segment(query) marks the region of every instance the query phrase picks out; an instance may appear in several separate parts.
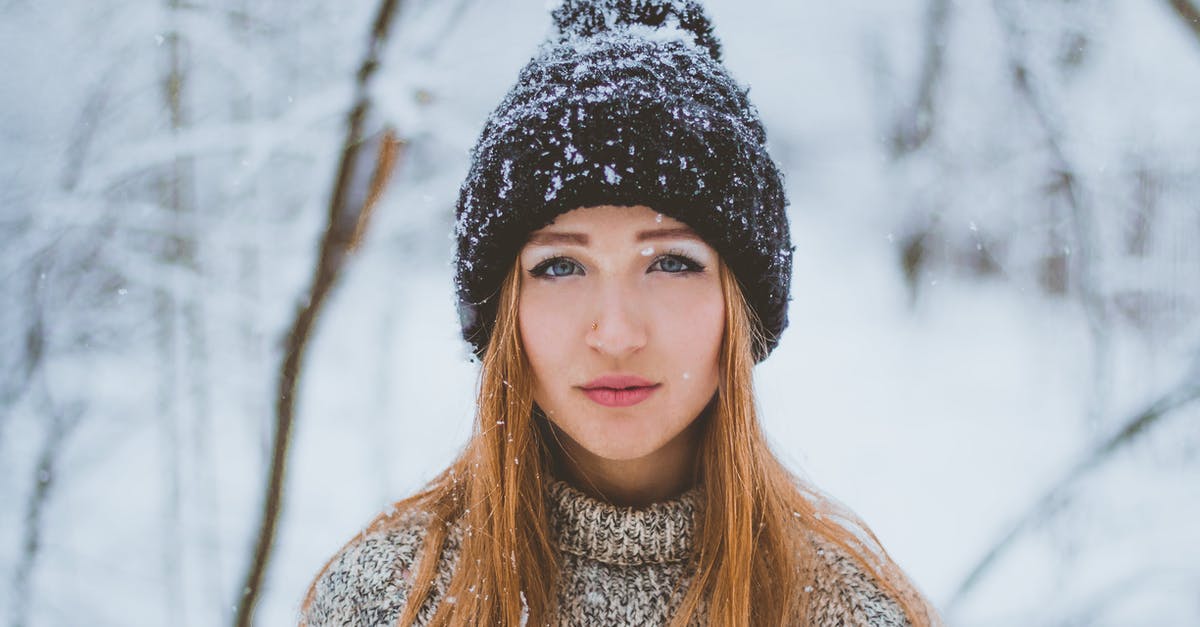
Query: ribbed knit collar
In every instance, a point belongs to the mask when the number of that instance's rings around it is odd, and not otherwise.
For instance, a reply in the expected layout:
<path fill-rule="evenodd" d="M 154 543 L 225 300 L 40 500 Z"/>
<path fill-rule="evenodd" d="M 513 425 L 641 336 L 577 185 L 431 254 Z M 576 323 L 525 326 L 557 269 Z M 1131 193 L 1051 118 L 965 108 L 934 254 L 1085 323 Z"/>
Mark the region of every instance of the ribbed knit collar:
<path fill-rule="evenodd" d="M 547 497 L 556 540 L 562 551 L 609 564 L 624 566 L 684 561 L 690 557 L 698 514 L 702 507 L 702 494 L 698 486 L 672 499 L 638 508 L 618 506 L 598 500 L 559 479 L 551 479 L 547 484 Z"/>

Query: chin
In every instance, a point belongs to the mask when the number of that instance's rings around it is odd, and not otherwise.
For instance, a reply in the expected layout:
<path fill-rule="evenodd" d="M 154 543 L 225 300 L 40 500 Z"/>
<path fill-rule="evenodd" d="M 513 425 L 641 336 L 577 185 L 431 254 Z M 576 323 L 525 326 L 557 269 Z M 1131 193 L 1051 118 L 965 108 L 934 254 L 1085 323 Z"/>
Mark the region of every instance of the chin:
<path fill-rule="evenodd" d="M 617 417 L 603 410 L 597 414 L 593 408 L 578 409 L 576 416 L 587 416 L 582 420 L 572 420 L 565 423 L 552 419 L 559 432 L 591 455 L 609 461 L 629 461 L 649 456 L 667 445 L 677 433 L 671 433 L 667 425 L 657 424 L 647 415 L 640 412 Z"/>
<path fill-rule="evenodd" d="M 610 425 L 605 433 L 594 438 L 589 438 L 584 434 L 582 439 L 576 440 L 579 445 L 593 455 L 611 461 L 629 461 L 648 456 L 664 447 L 670 438 L 660 433 L 647 433 L 634 429 L 623 429 Z"/>
<path fill-rule="evenodd" d="M 635 442 L 608 443 L 598 446 L 583 446 L 586 450 L 598 457 L 611 461 L 629 461 L 645 457 L 662 447 L 649 445 L 644 441 Z"/>

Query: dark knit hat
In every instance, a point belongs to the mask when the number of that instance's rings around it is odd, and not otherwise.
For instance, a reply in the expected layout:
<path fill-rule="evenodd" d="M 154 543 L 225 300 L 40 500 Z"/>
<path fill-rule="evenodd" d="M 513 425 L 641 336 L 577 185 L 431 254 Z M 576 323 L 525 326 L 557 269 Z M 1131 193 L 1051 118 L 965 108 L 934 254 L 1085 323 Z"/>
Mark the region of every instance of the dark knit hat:
<path fill-rule="evenodd" d="M 603 205 L 644 205 L 687 224 L 719 253 L 741 284 L 765 340 L 753 346 L 755 363 L 766 359 L 786 326 L 793 250 L 780 171 L 767 153 L 765 133 L 755 107 L 722 65 L 720 45 L 702 8 L 693 0 L 565 0 L 552 12 L 557 31 L 521 71 L 515 84 L 485 123 L 457 203 L 455 278 L 463 337 L 474 346 L 475 355 L 482 360 L 494 324 L 500 283 L 532 232 L 549 224 L 557 216 L 576 208 Z"/>

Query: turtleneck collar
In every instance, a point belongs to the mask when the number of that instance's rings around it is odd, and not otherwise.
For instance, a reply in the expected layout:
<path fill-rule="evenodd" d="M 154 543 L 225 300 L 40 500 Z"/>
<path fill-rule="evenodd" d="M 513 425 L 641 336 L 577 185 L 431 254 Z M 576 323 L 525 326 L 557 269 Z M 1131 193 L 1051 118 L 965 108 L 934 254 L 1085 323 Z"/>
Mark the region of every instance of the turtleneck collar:
<path fill-rule="evenodd" d="M 547 502 L 557 543 L 562 551 L 609 564 L 624 566 L 684 561 L 691 556 L 694 535 L 703 503 L 701 487 L 695 486 L 675 498 L 638 508 L 617 506 L 591 497 L 561 479 L 551 478 L 547 483 Z"/>

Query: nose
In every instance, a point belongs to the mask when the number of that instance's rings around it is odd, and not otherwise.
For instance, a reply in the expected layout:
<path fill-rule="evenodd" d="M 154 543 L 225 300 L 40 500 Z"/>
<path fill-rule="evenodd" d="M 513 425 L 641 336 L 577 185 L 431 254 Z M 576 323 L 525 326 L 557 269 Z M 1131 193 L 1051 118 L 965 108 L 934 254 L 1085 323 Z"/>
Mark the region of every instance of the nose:
<path fill-rule="evenodd" d="M 613 357 L 622 357 L 634 353 L 646 345 L 648 334 L 647 324 L 641 313 L 641 306 L 633 290 L 613 283 L 597 290 L 596 316 L 585 321 L 587 345 L 594 350 Z M 593 320 L 596 324 L 596 329 L 592 328 Z"/>

